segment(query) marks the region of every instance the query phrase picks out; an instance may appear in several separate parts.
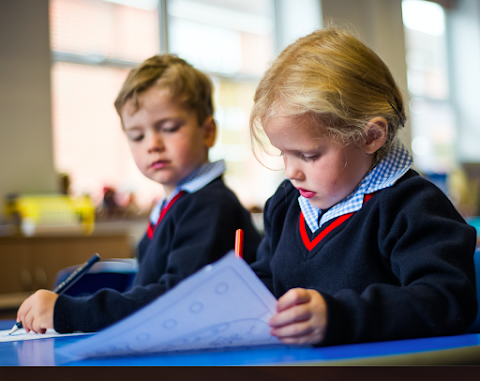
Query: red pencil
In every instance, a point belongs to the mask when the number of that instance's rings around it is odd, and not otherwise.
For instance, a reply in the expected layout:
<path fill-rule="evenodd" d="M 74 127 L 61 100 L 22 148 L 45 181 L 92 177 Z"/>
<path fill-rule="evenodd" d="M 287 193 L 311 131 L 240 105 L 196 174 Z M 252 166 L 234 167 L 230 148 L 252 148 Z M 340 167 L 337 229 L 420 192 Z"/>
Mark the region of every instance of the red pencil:
<path fill-rule="evenodd" d="M 243 258 L 244 235 L 244 233 L 242 229 L 238 229 L 236 230 L 235 239 L 235 255 L 239 258 Z"/>

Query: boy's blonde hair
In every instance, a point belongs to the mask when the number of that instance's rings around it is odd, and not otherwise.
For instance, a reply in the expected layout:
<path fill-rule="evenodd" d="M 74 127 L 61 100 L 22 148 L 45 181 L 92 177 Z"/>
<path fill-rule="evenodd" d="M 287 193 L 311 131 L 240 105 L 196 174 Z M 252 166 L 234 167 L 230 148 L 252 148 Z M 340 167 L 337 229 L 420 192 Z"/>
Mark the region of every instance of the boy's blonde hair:
<path fill-rule="evenodd" d="M 406 119 L 402 95 L 385 63 L 370 49 L 346 31 L 335 28 L 330 28 L 316 31 L 309 35 L 298 40 L 284 49 L 265 74 L 257 88 L 254 99 L 254 105 L 250 120 L 252 143 L 257 142 L 262 146 L 258 128 L 267 122 L 269 117 L 280 112 L 284 115 L 307 115 L 312 117 L 327 129 L 330 136 L 348 143 L 360 141 L 364 136 L 364 127 L 369 120 L 378 116 L 384 117 L 389 123 L 387 141 L 377 154 L 375 164 L 387 153 L 400 127 Z"/>
<path fill-rule="evenodd" d="M 139 96 L 144 92 L 154 86 L 166 91 L 174 101 L 179 103 L 183 107 L 190 111 L 196 112 L 199 125 L 203 124 L 207 118 L 213 115 L 213 105 L 212 100 L 213 86 L 210 79 L 206 75 L 175 55 L 168 54 L 152 56 L 144 61 L 138 68 L 131 70 L 120 91 L 114 103 L 117 112 L 121 117 L 121 111 L 124 105 L 132 99 L 137 111 L 140 107 L 139 100 Z"/>

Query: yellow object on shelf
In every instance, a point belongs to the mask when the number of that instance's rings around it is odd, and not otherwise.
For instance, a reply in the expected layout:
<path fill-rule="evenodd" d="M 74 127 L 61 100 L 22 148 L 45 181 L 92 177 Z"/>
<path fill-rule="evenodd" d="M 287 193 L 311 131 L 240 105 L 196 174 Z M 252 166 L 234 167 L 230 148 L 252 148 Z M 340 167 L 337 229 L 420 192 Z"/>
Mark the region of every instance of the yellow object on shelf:
<path fill-rule="evenodd" d="M 88 196 L 72 197 L 65 195 L 51 194 L 46 195 L 20 195 L 13 197 L 7 199 L 5 211 L 7 215 L 18 216 L 21 231 L 24 235 L 29 236 L 40 234 L 43 232 L 68 231 L 78 231 L 86 234 L 90 234 L 94 231 L 95 208 Z"/>

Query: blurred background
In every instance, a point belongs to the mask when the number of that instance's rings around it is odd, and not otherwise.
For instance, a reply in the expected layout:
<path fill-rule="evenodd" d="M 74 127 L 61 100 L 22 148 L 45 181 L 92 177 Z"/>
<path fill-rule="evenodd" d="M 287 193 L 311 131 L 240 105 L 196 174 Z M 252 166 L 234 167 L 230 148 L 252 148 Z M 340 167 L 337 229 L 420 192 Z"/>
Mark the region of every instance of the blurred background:
<path fill-rule="evenodd" d="M 211 160 L 225 159 L 227 166 L 225 179 L 251 213 L 258 227 L 262 229 L 261 214 L 264 203 L 284 177 L 281 160 L 274 157 L 263 157 L 266 168 L 253 157 L 248 130 L 248 121 L 255 88 L 264 71 L 284 47 L 298 38 L 326 25 L 347 27 L 378 54 L 391 69 L 409 104 L 408 122 L 400 137 L 413 154 L 416 169 L 444 190 L 464 217 L 474 225 L 480 212 L 480 108 L 478 91 L 480 83 L 480 2 L 475 0 L 51 0 L 2 0 L 0 7 L 0 198 L 4 206 L 0 210 L 0 294 L 31 291 L 37 287 L 48 287 L 58 268 L 82 262 L 95 250 L 107 257 L 133 257 L 135 244 L 144 232 L 152 204 L 162 196 L 162 187 L 141 175 L 130 154 L 113 102 L 129 70 L 154 54 L 169 52 L 177 54 L 208 74 L 215 85 L 215 116 L 219 129 L 217 141 L 209 156 Z"/>

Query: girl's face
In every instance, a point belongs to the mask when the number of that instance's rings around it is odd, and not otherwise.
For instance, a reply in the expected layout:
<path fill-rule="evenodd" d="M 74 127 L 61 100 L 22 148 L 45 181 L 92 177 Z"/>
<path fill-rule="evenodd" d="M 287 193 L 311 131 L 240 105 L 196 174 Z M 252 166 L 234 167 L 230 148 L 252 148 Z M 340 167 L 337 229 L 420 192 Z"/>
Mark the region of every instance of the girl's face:
<path fill-rule="evenodd" d="M 323 126 L 318 124 L 312 117 L 304 116 L 274 116 L 270 118 L 264 127 L 266 133 L 272 145 L 281 151 L 283 155 L 286 176 L 305 198 L 308 198 L 312 206 L 322 210 L 327 209 L 338 203 L 352 193 L 372 166 L 373 154 L 368 152 L 362 145 L 346 144 L 330 138 Z"/>

